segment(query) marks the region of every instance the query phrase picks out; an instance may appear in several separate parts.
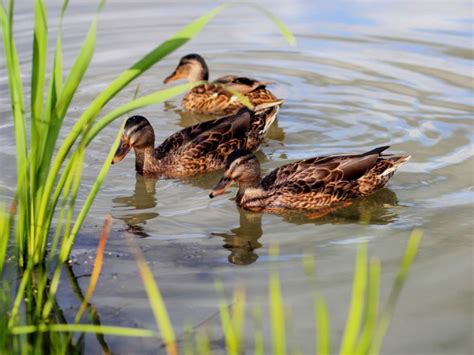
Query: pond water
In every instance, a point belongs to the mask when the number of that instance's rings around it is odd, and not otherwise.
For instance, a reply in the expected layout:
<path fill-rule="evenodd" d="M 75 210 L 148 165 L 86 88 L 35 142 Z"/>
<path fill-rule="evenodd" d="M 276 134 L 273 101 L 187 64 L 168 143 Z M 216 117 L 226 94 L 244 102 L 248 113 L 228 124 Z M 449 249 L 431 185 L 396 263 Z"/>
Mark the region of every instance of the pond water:
<path fill-rule="evenodd" d="M 216 278 L 221 279 L 229 293 L 236 284 L 247 288 L 249 301 L 261 304 L 266 318 L 268 270 L 276 264 L 267 257 L 270 245 L 280 245 L 278 261 L 285 303 L 292 311 L 290 346 L 298 345 L 304 354 L 312 351 L 314 328 L 311 290 L 300 264 L 304 253 L 314 255 L 322 293 L 328 301 L 334 350 L 338 348 L 349 303 L 354 260 L 358 243 L 368 242 L 370 255 L 379 257 L 382 263 L 382 296 L 385 301 L 411 230 L 418 227 L 425 232 L 420 251 L 403 290 L 382 350 L 387 354 L 473 353 L 473 146 L 473 92 L 472 3 L 468 1 L 330 2 L 277 0 L 262 2 L 287 24 L 299 42 L 295 48 L 288 46 L 269 20 L 250 7 L 227 10 L 210 23 L 198 37 L 148 71 L 137 83 L 139 96 L 161 88 L 163 79 L 174 69 L 181 55 L 197 51 L 209 61 L 211 79 L 226 74 L 241 74 L 275 83 L 269 88 L 286 102 L 258 155 L 264 172 L 291 161 L 316 155 L 359 152 L 390 143 L 392 152 L 412 154 L 412 160 L 401 168 L 382 191 L 315 221 L 302 216 L 285 217 L 239 212 L 229 194 L 210 200 L 207 193 L 220 177 L 218 173 L 181 180 L 148 180 L 135 175 L 133 155 L 111 168 L 72 253 L 72 269 L 82 289 L 86 289 L 104 215 L 111 214 L 114 220 L 106 251 L 103 272 L 92 300 L 103 324 L 155 328 L 155 323 L 127 239 L 131 236 L 143 251 L 163 294 L 179 337 L 186 323 L 198 329 L 205 324 L 218 324 L 217 299 L 213 285 Z M 122 70 L 181 27 L 217 4 L 213 1 L 185 2 L 164 1 L 108 2 L 100 18 L 96 55 L 67 117 L 69 128 L 90 101 Z M 11 200 L 16 182 L 14 144 L 4 61 L 0 63 L 0 161 L 3 167 L 0 179 L 0 197 Z M 136 112 L 150 118 L 159 142 L 177 130 L 198 122 L 200 118 L 181 112 L 180 97 Z M 65 20 L 64 62 L 71 64 L 95 10 L 95 1 L 72 1 Z M 81 201 L 91 185 L 120 126 L 120 119 L 102 132 L 88 152 Z M 17 3 L 16 34 L 25 77 L 29 76 L 33 13 L 30 1 Z M 156 339 L 105 337 L 108 344 L 117 353 L 157 352 Z M 59 301 L 68 318 L 78 303 L 66 285 Z M 109 110 L 133 98 L 137 85 L 132 85 L 108 105 Z M 99 352 L 99 344 L 93 336 L 86 336 L 86 352 Z M 58 18 L 59 2 L 48 4 L 51 18 Z M 213 335 L 217 350 L 224 344 L 218 330 Z M 54 34 L 58 27 L 53 19 L 50 29 Z M 266 333 L 270 321 L 264 317 Z M 368 224 L 359 223 L 361 218 L 368 219 Z"/>

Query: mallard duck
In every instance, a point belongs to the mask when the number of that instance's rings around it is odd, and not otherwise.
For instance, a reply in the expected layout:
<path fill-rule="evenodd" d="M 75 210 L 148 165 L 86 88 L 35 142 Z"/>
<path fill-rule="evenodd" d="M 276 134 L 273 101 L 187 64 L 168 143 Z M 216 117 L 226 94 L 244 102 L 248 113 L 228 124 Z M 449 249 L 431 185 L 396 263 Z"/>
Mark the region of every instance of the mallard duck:
<path fill-rule="evenodd" d="M 261 180 L 260 164 L 253 153 L 244 149 L 235 150 L 227 159 L 224 175 L 210 194 L 211 198 L 220 195 L 234 182 L 239 186 L 236 199 L 237 206 L 256 212 L 261 211 L 275 213 L 282 213 L 293 210 L 300 211 L 325 211 L 330 212 L 330 207 L 345 203 L 349 200 L 359 197 L 368 195 L 383 187 L 398 168 L 410 159 L 410 156 L 401 156 L 381 155 L 389 146 L 383 146 L 362 154 L 320 157 L 309 158 L 282 166 L 274 170 Z"/>
<path fill-rule="evenodd" d="M 142 116 L 129 117 L 125 124 L 120 144 L 111 163 L 116 163 L 122 160 L 133 147 L 135 154 L 135 168 L 138 173 L 147 176 L 173 178 L 189 176 L 223 168 L 227 158 L 235 149 L 244 148 L 251 151 L 257 150 L 264 138 L 270 126 L 275 119 L 282 101 L 275 102 L 259 105 L 254 112 L 244 107 L 236 114 L 205 122 L 186 128 L 168 137 L 162 144 L 155 148 L 155 136 L 154 131 L 148 120 Z"/>
<path fill-rule="evenodd" d="M 182 101 L 182 105 L 185 110 L 201 113 L 218 115 L 235 113 L 243 106 L 242 102 L 237 99 L 233 94 L 225 89 L 225 87 L 230 87 L 246 97 L 255 106 L 263 103 L 276 101 L 278 99 L 265 87 L 270 83 L 259 81 L 254 79 L 232 75 L 228 75 L 219 78 L 212 82 L 196 86 L 185 95 Z M 174 72 L 164 80 L 165 84 L 185 77 L 189 82 L 204 81 L 208 81 L 209 77 L 209 72 L 207 64 L 201 56 L 197 54 L 188 54 L 182 58 Z"/>

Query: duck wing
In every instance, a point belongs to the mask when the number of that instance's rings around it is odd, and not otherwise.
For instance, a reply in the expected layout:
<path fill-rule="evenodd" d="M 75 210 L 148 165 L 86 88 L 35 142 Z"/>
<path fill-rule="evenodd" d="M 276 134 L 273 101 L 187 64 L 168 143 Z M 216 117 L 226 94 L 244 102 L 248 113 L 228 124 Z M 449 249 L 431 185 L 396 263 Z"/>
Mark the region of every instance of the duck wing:
<path fill-rule="evenodd" d="M 258 88 L 265 88 L 266 85 L 271 84 L 268 82 L 258 81 L 258 80 L 246 77 L 242 77 L 233 75 L 228 75 L 219 78 L 212 82 L 212 84 L 220 84 L 217 86 L 224 85 L 233 89 L 237 90 L 240 94 L 245 95 L 253 91 Z"/>
<path fill-rule="evenodd" d="M 226 157 L 232 152 L 237 149 L 245 147 L 252 125 L 254 113 L 248 109 L 244 109 L 235 115 L 230 116 L 226 119 L 222 119 L 215 121 L 215 123 L 198 132 L 195 130 L 194 135 L 186 144 L 182 146 L 180 150 L 181 159 L 199 159 L 208 156 L 220 164 L 224 163 Z"/>
<path fill-rule="evenodd" d="M 206 121 L 186 128 L 171 135 L 156 148 L 155 149 L 155 155 L 157 159 L 161 159 L 170 154 L 174 153 L 192 141 L 196 139 L 198 140 L 205 136 L 208 136 L 210 132 L 217 131 L 225 131 L 230 126 L 237 124 L 234 122 L 243 122 L 247 121 L 250 122 L 250 117 L 252 113 L 249 109 L 243 108 L 236 114 L 227 116 L 214 120 Z M 206 135 L 205 132 L 209 132 Z"/>
<path fill-rule="evenodd" d="M 331 183 L 340 181 L 353 182 L 362 176 L 368 171 L 375 166 L 382 152 L 389 147 L 385 146 L 357 155 L 350 155 L 319 157 L 310 158 L 305 160 L 298 161 L 281 167 L 274 170 L 262 180 L 262 187 L 267 190 L 276 189 L 291 191 L 298 193 L 302 192 L 321 191 Z"/>

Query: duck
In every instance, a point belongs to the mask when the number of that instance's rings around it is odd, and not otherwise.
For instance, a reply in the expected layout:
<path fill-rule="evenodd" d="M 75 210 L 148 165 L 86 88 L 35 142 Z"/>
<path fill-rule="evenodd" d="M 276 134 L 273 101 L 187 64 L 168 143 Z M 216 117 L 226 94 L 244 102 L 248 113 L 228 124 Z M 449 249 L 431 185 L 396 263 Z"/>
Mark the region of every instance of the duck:
<path fill-rule="evenodd" d="M 260 169 L 260 164 L 255 155 L 247 149 L 238 149 L 228 156 L 223 176 L 208 196 L 213 198 L 224 193 L 235 182 L 239 188 L 235 199 L 237 206 L 249 211 L 258 212 L 281 213 L 297 211 L 312 211 L 318 217 L 326 214 L 339 206 L 348 206 L 353 199 L 369 195 L 383 187 L 399 167 L 410 159 L 410 155 L 402 155 L 398 156 L 381 154 L 390 146 L 382 146 L 361 154 L 326 156 L 309 158 L 284 165 L 272 171 L 262 179 Z"/>
<path fill-rule="evenodd" d="M 260 147 L 269 128 L 276 118 L 282 100 L 260 105 L 253 110 L 242 108 L 238 113 L 213 120 L 203 122 L 181 130 L 168 137 L 165 141 L 155 148 L 155 133 L 150 123 L 145 117 L 138 115 L 128 118 L 125 123 L 119 145 L 113 157 L 112 164 L 120 162 L 133 147 L 135 154 L 135 169 L 138 174 L 151 177 L 176 178 L 184 177 L 212 171 L 224 168 L 226 159 L 234 150 L 243 149 L 254 151 Z"/>
<path fill-rule="evenodd" d="M 190 90 L 184 97 L 182 101 L 182 105 L 185 110 L 203 114 L 223 115 L 235 113 L 245 105 L 234 95 L 229 91 L 225 89 L 226 87 L 236 91 L 247 98 L 252 105 L 256 106 L 263 103 L 276 101 L 278 99 L 265 87 L 270 83 L 246 77 L 231 75 L 227 75 L 210 82 L 199 85 Z M 181 58 L 177 67 L 163 82 L 167 84 L 173 81 L 184 78 L 190 82 L 205 81 L 209 81 L 209 72 L 208 67 L 203 57 L 198 54 L 189 54 Z"/>

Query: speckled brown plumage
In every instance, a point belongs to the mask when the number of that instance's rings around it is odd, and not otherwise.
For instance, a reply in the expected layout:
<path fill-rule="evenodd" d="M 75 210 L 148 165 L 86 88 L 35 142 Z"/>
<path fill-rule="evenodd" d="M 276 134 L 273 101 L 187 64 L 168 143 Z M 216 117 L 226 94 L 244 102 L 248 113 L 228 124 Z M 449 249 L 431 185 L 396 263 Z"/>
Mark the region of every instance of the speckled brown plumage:
<path fill-rule="evenodd" d="M 255 106 L 265 103 L 278 100 L 266 87 L 268 83 L 249 78 L 232 75 L 228 75 L 219 78 L 209 83 L 203 84 L 195 87 L 186 94 L 182 101 L 182 105 L 185 110 L 192 111 L 200 113 L 221 115 L 235 113 L 244 106 L 227 88 L 234 90 L 244 96 Z M 163 81 L 166 83 L 183 78 L 189 79 L 190 83 L 203 80 L 207 82 L 209 74 L 207 65 L 202 57 L 196 54 L 189 54 L 181 59 L 175 71 Z"/>
<path fill-rule="evenodd" d="M 146 118 L 139 116 L 132 117 L 127 120 L 121 142 L 114 159 L 114 163 L 120 161 L 127 154 L 130 149 L 134 147 L 136 158 L 136 171 L 147 176 L 160 176 L 168 178 L 184 177 L 215 170 L 223 168 L 228 155 L 237 149 L 244 148 L 253 151 L 259 147 L 278 112 L 281 101 L 277 101 L 273 103 L 261 106 L 255 111 L 244 108 L 236 114 L 198 124 L 179 131 L 169 137 L 155 149 L 154 144 L 154 131 Z"/>
<path fill-rule="evenodd" d="M 236 201 L 239 206 L 252 211 L 262 211 L 278 213 L 293 210 L 315 211 L 339 204 L 352 199 L 370 194 L 383 187 L 399 166 L 409 160 L 410 156 L 390 156 L 380 154 L 389 147 L 381 147 L 362 154 L 310 158 L 285 165 L 274 170 L 260 180 L 259 163 L 251 152 L 241 150 L 234 153 L 229 158 L 224 176 L 211 194 L 212 197 L 221 193 L 234 181 L 239 185 Z"/>

